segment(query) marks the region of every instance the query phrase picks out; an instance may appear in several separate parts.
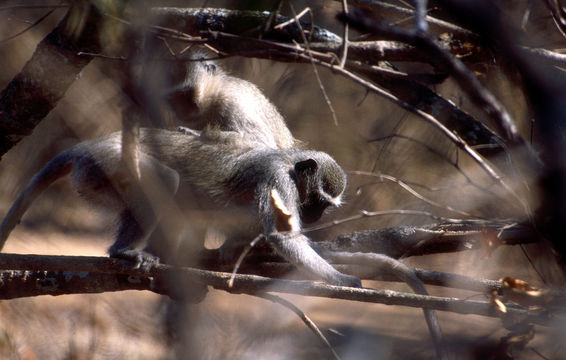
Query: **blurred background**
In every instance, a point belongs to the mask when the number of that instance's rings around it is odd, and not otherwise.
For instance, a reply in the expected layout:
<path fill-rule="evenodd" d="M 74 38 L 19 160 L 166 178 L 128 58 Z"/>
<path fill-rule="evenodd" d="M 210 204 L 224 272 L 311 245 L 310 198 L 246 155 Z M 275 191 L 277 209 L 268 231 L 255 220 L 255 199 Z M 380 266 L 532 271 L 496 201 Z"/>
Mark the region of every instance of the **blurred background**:
<path fill-rule="evenodd" d="M 189 330 L 171 334 L 167 319 L 171 314 L 161 296 L 147 292 L 134 292 L 26 298 L 0 302 L 0 357 L 8 359 L 297 359 L 332 358 L 330 353 L 295 314 L 277 304 L 259 298 L 211 290 L 200 304 L 188 306 L 178 317 L 186 317 Z M 292 64 L 245 58 L 222 59 L 219 64 L 232 75 L 254 82 L 279 109 L 295 137 L 311 148 L 330 153 L 345 170 L 384 173 L 418 186 L 419 192 L 438 202 L 482 217 L 518 217 L 518 212 L 472 185 L 453 167 L 455 162 L 478 184 L 487 188 L 493 187 L 491 179 L 434 128 L 395 105 L 328 70 L 319 68 L 320 80 L 334 110 L 330 110 L 311 64 Z M 98 58 L 87 66 L 62 99 L 32 133 L 2 157 L 0 164 L 0 215 L 4 215 L 32 176 L 58 153 L 79 142 L 119 130 L 125 94 L 112 76 L 116 61 Z M 310 316 L 344 359 L 424 359 L 436 357 L 421 309 L 283 295 Z M 114 220 L 90 207 L 72 190 L 68 177 L 55 183 L 35 202 L 7 242 L 4 252 L 64 255 L 103 255 L 113 240 Z M 513 275 L 537 287 L 545 284 L 521 248 L 508 246 L 497 248 L 488 258 L 481 250 L 404 259 L 408 266 L 492 279 Z M 13 8 L 0 10 L 0 88 L 4 88 L 22 68 L 38 44 L 65 15 L 67 8 L 57 9 L 42 22 L 12 40 L 1 41 L 26 28 L 48 11 L 41 8 Z M 398 209 L 428 210 L 442 216 L 455 217 L 449 210 L 429 206 L 395 184 L 349 173 L 345 205 L 324 216 L 321 222 L 349 217 L 362 210 L 375 211 Z M 498 319 L 438 312 L 440 323 L 456 359 L 500 359 L 509 354 L 500 354 L 499 340 L 508 334 Z M 473 69 L 483 83 L 495 94 L 516 120 L 523 135 L 529 139 L 531 115 L 522 92 L 514 78 L 486 62 Z M 526 347 L 513 352 L 511 359 L 566 358 L 566 349 L 560 340 L 566 336 L 564 327 L 550 328 L 536 327 L 536 334 Z M 402 225 L 421 225 L 433 222 L 430 218 L 403 216 L 379 216 L 350 222 L 310 234 L 316 241 L 355 231 Z M 208 224 L 194 209 L 187 216 L 187 229 L 222 242 L 240 222 L 231 213 L 218 215 Z M 342 9 L 339 2 L 320 1 L 292 2 L 295 9 L 311 8 L 315 23 L 340 35 L 342 30 L 334 16 Z M 162 1 L 152 5 L 194 7 L 225 7 L 231 9 L 273 9 L 273 3 L 249 1 L 209 1 L 204 4 L 188 1 Z M 485 115 L 465 98 L 458 87 L 449 80 L 433 86 L 435 91 L 478 119 L 489 122 Z M 552 20 L 535 6 L 526 26 L 541 33 L 549 30 Z M 486 299 L 482 294 L 427 286 L 431 294 Z M 363 286 L 411 292 L 405 284 L 365 281 Z M 238 235 L 254 239 L 258 229 L 245 224 Z M 515 1 L 513 6 L 519 16 L 530 1 Z M 3 1 L 2 8 L 22 5 L 23 1 Z M 398 63 L 397 68 L 414 70 L 415 65 Z M 548 44 L 556 47 L 560 41 L 549 36 Z M 419 143 L 400 137 L 388 137 L 395 134 L 418 139 Z"/>

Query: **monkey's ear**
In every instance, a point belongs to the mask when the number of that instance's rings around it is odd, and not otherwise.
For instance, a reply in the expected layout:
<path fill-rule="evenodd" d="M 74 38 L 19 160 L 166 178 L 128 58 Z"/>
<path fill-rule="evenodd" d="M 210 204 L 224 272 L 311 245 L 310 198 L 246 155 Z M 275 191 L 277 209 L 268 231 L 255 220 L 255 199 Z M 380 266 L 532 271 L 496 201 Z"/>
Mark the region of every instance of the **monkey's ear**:
<path fill-rule="evenodd" d="M 211 62 L 206 62 L 204 63 L 206 71 L 211 75 L 215 75 L 217 71 L 217 68 L 215 64 Z"/>
<path fill-rule="evenodd" d="M 307 172 L 305 171 L 314 172 L 316 171 L 318 167 L 318 163 L 313 159 L 308 159 L 306 160 L 300 161 L 295 164 L 295 171 L 298 173 Z"/>

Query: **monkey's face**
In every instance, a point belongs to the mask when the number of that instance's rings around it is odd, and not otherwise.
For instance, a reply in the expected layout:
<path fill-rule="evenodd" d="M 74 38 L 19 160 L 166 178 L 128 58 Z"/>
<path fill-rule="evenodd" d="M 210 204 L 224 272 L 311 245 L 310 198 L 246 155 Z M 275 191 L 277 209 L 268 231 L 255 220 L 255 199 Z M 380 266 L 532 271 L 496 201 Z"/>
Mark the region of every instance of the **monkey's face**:
<path fill-rule="evenodd" d="M 330 206 L 339 206 L 341 202 L 341 197 L 345 188 L 346 180 L 343 170 L 330 158 L 323 158 L 318 161 L 311 159 L 304 160 L 295 164 L 295 177 L 299 195 L 300 204 L 299 208 L 301 221 L 306 224 L 312 223 L 320 219 L 326 208 Z"/>
<path fill-rule="evenodd" d="M 301 204 L 300 209 L 299 207 L 301 222 L 307 224 L 313 223 L 320 219 L 326 208 L 332 204 L 322 199 L 315 198 L 308 201 L 307 203 Z"/>

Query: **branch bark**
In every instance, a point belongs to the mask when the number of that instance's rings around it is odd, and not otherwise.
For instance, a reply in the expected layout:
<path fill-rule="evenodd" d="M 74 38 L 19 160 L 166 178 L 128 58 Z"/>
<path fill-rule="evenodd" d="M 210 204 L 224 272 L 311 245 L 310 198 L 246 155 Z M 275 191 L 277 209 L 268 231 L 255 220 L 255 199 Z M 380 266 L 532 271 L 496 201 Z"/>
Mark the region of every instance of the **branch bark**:
<path fill-rule="evenodd" d="M 168 282 L 163 280 L 173 275 L 181 281 L 173 286 L 190 288 L 196 283 L 205 284 L 224 291 L 237 294 L 243 293 L 252 294 L 270 292 L 285 293 L 346 300 L 423 308 L 465 314 L 473 314 L 491 317 L 514 319 L 549 326 L 550 320 L 547 314 L 538 314 L 512 304 L 507 305 L 507 313 L 503 314 L 486 301 L 465 300 L 451 297 L 428 296 L 385 290 L 341 287 L 318 283 L 275 279 L 252 275 L 236 275 L 233 287 L 229 287 L 230 273 L 210 271 L 191 268 L 181 268 L 164 265 L 158 265 L 146 272 L 140 269 L 135 269 L 128 263 L 120 260 L 96 257 L 26 255 L 0 254 L 0 280 L 0 299 L 9 299 L 25 296 L 52 295 L 128 290 L 147 290 L 174 297 L 177 290 L 169 287 Z"/>

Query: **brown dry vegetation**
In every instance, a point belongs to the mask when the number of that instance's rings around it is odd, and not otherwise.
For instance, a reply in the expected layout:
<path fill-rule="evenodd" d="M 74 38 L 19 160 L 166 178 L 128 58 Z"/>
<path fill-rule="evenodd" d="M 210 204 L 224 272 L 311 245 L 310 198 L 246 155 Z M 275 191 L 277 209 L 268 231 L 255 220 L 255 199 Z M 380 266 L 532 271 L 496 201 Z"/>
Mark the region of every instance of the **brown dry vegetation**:
<path fill-rule="evenodd" d="M 284 115 L 294 135 L 310 147 L 330 152 L 346 170 L 380 171 L 402 179 L 432 186 L 448 186 L 447 190 L 424 193 L 452 207 L 491 215 L 492 199 L 466 184 L 448 163 L 415 144 L 399 139 L 373 144 L 368 140 L 396 132 L 415 137 L 452 158 L 456 151 L 439 133 L 395 106 L 325 70 L 321 70 L 322 81 L 337 113 L 338 125 L 334 124 L 310 65 L 283 64 L 249 59 L 238 59 L 221 62 L 234 74 L 252 81 L 265 91 Z M 0 302 L 0 359 L 167 359 L 178 355 L 167 332 L 166 299 L 153 293 L 129 291 L 120 293 L 28 298 Z M 247 295 L 237 295 L 211 290 L 202 304 L 191 306 L 185 315 L 191 331 L 184 341 L 192 343 L 194 352 L 183 354 L 184 358 L 223 359 L 299 359 L 330 358 L 330 353 L 293 313 L 277 304 Z M 98 58 L 92 62 L 68 91 L 65 97 L 34 131 L 3 157 L 0 163 L 0 214 L 4 214 L 31 176 L 57 153 L 75 143 L 120 129 L 121 90 L 109 75 L 107 62 Z M 434 350 L 420 309 L 291 296 L 284 296 L 312 317 L 344 359 L 393 359 L 434 358 Z M 112 240 L 112 220 L 88 207 L 71 190 L 67 179 L 51 187 L 39 198 L 7 242 L 5 252 L 47 254 L 102 255 Z M 528 281 L 535 286 L 544 284 L 520 248 L 500 247 L 488 259 L 480 251 L 412 258 L 404 262 L 411 266 L 493 279 L 510 276 Z M 451 350 L 461 359 L 499 358 L 495 349 L 501 337 L 508 334 L 498 319 L 440 313 L 440 321 Z M 391 184 L 380 184 L 359 176 L 350 176 L 345 206 L 324 218 L 345 218 L 359 210 L 424 209 L 430 208 Z M 66 11 L 61 8 L 31 31 L 0 45 L 0 88 L 4 87 L 21 68 L 39 42 Z M 522 97 L 512 83 L 499 70 L 487 68 L 480 76 L 521 123 L 521 129 L 528 134 L 528 114 Z M 537 359 L 535 350 L 549 358 L 566 358 L 566 348 L 562 342 L 566 334 L 565 326 L 552 329 L 537 326 L 535 336 L 526 349 L 514 353 L 516 359 Z M 314 237 L 320 239 L 355 230 L 428 223 L 428 219 L 379 217 L 361 220 L 316 233 Z M 25 20 L 34 19 L 42 10 L 29 10 L 8 15 L 0 13 L 0 39 L 12 34 Z M 449 82 L 436 87 L 438 92 L 451 98 L 473 114 L 481 113 L 459 96 L 458 89 Z M 431 294 L 483 298 L 478 294 L 429 287 Z M 463 157 L 460 163 L 480 184 L 491 182 Z M 409 291 L 405 285 L 364 281 L 364 286 Z M 318 2 L 310 5 L 319 16 L 340 5 Z M 205 217 L 192 212 L 193 223 Z M 214 223 L 230 223 L 231 219 L 219 218 Z"/>

